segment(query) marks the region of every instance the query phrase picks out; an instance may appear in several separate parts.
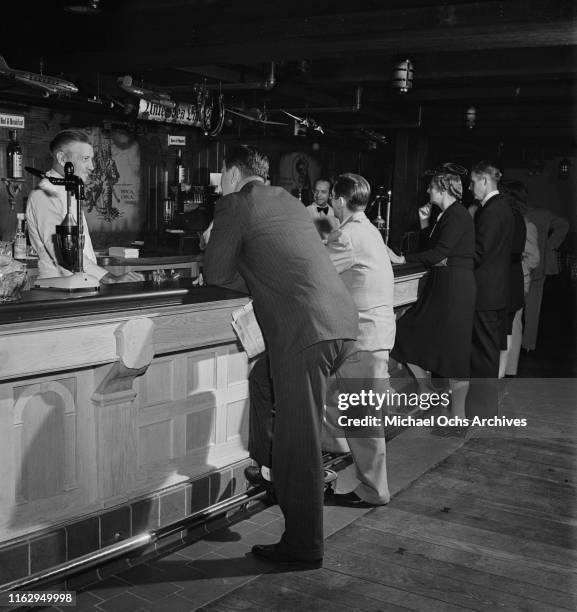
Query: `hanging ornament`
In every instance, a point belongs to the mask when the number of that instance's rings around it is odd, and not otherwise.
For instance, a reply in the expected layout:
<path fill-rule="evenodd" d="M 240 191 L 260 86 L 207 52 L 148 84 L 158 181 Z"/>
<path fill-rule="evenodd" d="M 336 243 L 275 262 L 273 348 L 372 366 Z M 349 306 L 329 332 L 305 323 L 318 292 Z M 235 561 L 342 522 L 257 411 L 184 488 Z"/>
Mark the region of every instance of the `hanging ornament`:
<path fill-rule="evenodd" d="M 468 129 L 474 129 L 476 122 L 477 114 L 476 107 L 472 106 L 466 109 L 465 116 L 465 124 Z"/>
<path fill-rule="evenodd" d="M 402 93 L 408 92 L 413 86 L 413 64 L 409 59 L 405 59 L 396 63 L 393 69 L 392 87 Z"/>

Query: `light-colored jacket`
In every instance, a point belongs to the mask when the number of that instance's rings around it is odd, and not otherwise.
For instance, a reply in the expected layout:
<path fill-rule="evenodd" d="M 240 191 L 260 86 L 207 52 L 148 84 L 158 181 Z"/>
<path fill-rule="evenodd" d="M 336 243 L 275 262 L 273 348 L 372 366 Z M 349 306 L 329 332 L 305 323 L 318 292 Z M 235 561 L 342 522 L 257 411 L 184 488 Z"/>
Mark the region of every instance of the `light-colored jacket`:
<path fill-rule="evenodd" d="M 328 236 L 326 247 L 331 260 L 335 266 L 352 297 L 359 312 L 359 334 L 356 344 L 358 350 L 390 350 L 394 344 L 396 325 L 394 311 L 394 278 L 392 268 L 386 247 L 379 232 L 371 223 L 364 212 L 355 212 Z"/>
<path fill-rule="evenodd" d="M 37 188 L 32 191 L 28 199 L 26 214 L 30 242 L 39 255 L 38 268 L 38 278 L 47 278 L 71 275 L 70 271 L 58 264 L 55 246 L 56 226 L 62 222 L 67 212 L 67 198 L 64 186 L 54 185 L 47 179 L 42 179 Z M 100 280 L 108 271 L 98 266 L 88 230 L 85 216 L 83 215 L 85 242 L 84 240 L 83 259 L 84 271 Z M 76 200 L 72 197 L 72 210 L 73 216 L 76 220 Z M 50 170 L 46 174 L 50 176 L 61 177 L 57 172 Z"/>
<path fill-rule="evenodd" d="M 530 208 L 527 212 L 527 219 L 536 226 L 538 234 L 538 241 L 540 257 L 540 262 L 533 270 L 531 274 L 531 280 L 537 280 L 549 275 L 559 274 L 559 268 L 556 251 L 563 241 L 569 229 L 569 224 L 567 220 L 556 215 L 546 208 Z"/>
<path fill-rule="evenodd" d="M 531 271 L 537 267 L 540 261 L 540 256 L 538 242 L 538 232 L 535 224 L 529 221 L 525 217 L 526 230 L 527 228 L 526 239 L 521 265 L 522 265 L 524 281 L 524 291 L 525 295 L 529 292 L 531 277 Z"/>

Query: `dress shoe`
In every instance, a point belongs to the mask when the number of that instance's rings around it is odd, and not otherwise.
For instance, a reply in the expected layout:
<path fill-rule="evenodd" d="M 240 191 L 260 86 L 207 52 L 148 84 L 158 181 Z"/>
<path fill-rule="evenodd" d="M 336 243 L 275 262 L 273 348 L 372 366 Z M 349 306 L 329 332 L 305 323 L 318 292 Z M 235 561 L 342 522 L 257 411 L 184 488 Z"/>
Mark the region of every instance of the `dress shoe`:
<path fill-rule="evenodd" d="M 362 499 L 353 491 L 345 494 L 340 494 L 334 493 L 331 495 L 325 496 L 330 505 L 360 508 L 370 508 L 377 507 L 377 504 L 372 504 Z"/>
<path fill-rule="evenodd" d="M 260 486 L 269 488 L 272 487 L 272 482 L 265 479 L 262 474 L 260 467 L 256 466 L 247 466 L 244 471 L 245 478 L 251 485 L 256 486 Z"/>
<path fill-rule="evenodd" d="M 316 569 L 322 567 L 323 558 L 311 559 L 303 559 L 294 557 L 280 550 L 277 543 L 272 545 L 256 545 L 252 547 L 252 553 L 258 558 L 282 567 L 288 569 L 298 570 L 299 569 L 303 570 Z"/>
<path fill-rule="evenodd" d="M 266 489 L 267 499 L 273 504 L 277 503 L 276 495 L 274 490 L 274 486 L 272 482 L 264 478 L 261 472 L 260 467 L 256 466 L 247 466 L 244 471 L 245 478 L 250 485 Z"/>

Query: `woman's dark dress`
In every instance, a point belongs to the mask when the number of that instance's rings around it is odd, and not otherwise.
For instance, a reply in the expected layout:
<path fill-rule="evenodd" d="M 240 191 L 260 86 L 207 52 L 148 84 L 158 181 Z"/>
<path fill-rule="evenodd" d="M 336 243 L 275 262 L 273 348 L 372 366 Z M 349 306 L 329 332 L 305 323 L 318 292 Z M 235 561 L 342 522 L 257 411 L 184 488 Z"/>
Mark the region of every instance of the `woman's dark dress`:
<path fill-rule="evenodd" d="M 473 265 L 475 244 L 474 223 L 469 213 L 461 203 L 455 202 L 443 214 L 428 236 L 428 250 L 406 256 L 406 262 L 421 262 L 431 269 L 424 288 L 418 300 L 397 322 L 396 342 L 391 354 L 397 361 L 413 363 L 444 377 L 453 378 L 468 378 L 470 371 L 470 355 L 476 292 Z M 435 265 L 446 259 L 446 265 Z"/>

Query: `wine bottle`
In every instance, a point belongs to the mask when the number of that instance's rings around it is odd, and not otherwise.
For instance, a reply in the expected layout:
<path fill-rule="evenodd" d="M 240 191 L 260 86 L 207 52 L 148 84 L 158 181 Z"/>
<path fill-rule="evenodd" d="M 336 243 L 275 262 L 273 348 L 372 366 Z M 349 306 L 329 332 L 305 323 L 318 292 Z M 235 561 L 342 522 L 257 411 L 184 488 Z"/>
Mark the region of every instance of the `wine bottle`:
<path fill-rule="evenodd" d="M 9 133 L 9 141 L 6 149 L 7 165 L 7 178 L 23 178 L 23 157 L 20 145 L 17 139 L 15 130 L 11 130 Z"/>
<path fill-rule="evenodd" d="M 178 154 L 175 171 L 175 178 L 178 185 L 182 185 L 185 181 L 185 170 L 184 165 L 182 159 L 182 150 L 178 148 Z"/>

